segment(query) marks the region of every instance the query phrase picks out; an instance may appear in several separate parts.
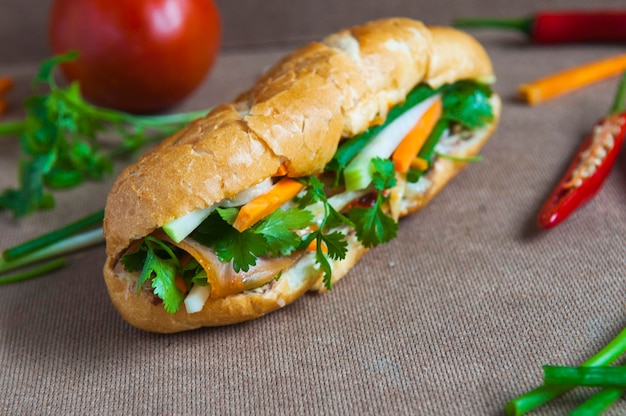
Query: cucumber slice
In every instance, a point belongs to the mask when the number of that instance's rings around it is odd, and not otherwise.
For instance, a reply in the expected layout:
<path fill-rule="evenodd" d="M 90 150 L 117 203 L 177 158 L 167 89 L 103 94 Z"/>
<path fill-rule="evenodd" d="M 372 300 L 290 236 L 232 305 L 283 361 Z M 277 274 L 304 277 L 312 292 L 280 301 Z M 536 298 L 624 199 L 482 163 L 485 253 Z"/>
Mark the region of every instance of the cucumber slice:
<path fill-rule="evenodd" d="M 367 188 L 370 184 L 372 180 L 370 165 L 370 161 L 374 158 L 379 157 L 385 159 L 389 158 L 405 136 L 407 135 L 426 111 L 438 97 L 438 95 L 434 95 L 412 107 L 407 110 L 382 130 L 361 151 L 348 165 L 344 171 L 344 179 L 347 190 L 352 191 Z"/>
<path fill-rule="evenodd" d="M 195 210 L 170 222 L 162 227 L 166 234 L 176 243 L 178 243 L 184 239 L 208 217 L 215 208 L 216 207 L 212 206 L 207 208 Z"/>
<path fill-rule="evenodd" d="M 206 301 L 210 296 L 211 289 L 210 286 L 204 286 L 194 285 L 185 299 L 184 302 L 187 313 L 196 313 L 201 311 Z"/>

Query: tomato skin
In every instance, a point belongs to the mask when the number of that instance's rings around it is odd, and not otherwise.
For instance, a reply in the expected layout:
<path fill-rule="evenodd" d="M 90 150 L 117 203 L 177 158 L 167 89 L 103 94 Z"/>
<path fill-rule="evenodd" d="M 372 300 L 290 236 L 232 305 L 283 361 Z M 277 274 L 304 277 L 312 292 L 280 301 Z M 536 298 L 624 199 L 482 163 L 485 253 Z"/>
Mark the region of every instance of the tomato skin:
<path fill-rule="evenodd" d="M 67 80 L 80 82 L 82 94 L 89 100 L 99 105 L 130 112 L 152 112 L 162 110 L 180 102 L 199 86 L 213 65 L 218 53 L 221 41 L 221 22 L 218 10 L 213 0 L 55 0 L 50 13 L 49 38 L 53 54 L 60 54 L 72 50 L 78 50 L 80 54 L 78 60 L 61 65 Z"/>

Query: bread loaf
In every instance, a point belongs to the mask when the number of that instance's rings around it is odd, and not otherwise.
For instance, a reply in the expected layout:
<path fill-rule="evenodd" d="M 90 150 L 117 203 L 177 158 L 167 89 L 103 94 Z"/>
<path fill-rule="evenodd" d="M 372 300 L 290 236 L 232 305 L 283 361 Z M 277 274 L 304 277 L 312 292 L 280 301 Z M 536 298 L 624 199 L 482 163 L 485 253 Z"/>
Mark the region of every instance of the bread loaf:
<path fill-rule="evenodd" d="M 156 332 L 174 332 L 206 326 L 225 325 L 253 319 L 289 304 L 309 290 L 324 290 L 321 280 L 322 272 L 316 264 L 312 253 L 303 253 L 280 276 L 257 288 L 217 298 L 209 298 L 200 312 L 188 314 L 183 308 L 174 314 L 167 313 L 149 290 L 137 291 L 137 273 L 126 272 L 119 262 L 121 256 L 132 246 L 170 222 L 195 210 L 209 207 L 235 196 L 271 177 L 280 169 L 286 169 L 286 175 L 295 178 L 320 174 L 343 141 L 386 119 L 389 108 L 404 101 L 408 93 L 421 82 L 435 87 L 461 80 L 489 80 L 494 78 L 491 62 L 483 47 L 469 35 L 451 28 L 426 26 L 420 22 L 403 17 L 375 21 L 330 35 L 326 39 L 303 46 L 284 57 L 259 78 L 251 88 L 241 93 L 231 102 L 214 108 L 211 112 L 165 140 L 123 171 L 112 187 L 107 199 L 104 224 L 107 257 L 104 274 L 110 297 L 123 318 L 138 328 Z M 465 164 L 438 158 L 429 175 L 429 188 L 418 195 L 405 196 L 395 217 L 408 214 L 426 205 Z M 367 250 L 352 233 L 347 232 L 348 253 L 345 259 L 333 261 L 333 282 L 340 280 Z M 459 157 L 475 156 L 492 133 L 499 117 L 500 101 L 493 94 L 494 121 L 474 134 L 458 152 Z"/>

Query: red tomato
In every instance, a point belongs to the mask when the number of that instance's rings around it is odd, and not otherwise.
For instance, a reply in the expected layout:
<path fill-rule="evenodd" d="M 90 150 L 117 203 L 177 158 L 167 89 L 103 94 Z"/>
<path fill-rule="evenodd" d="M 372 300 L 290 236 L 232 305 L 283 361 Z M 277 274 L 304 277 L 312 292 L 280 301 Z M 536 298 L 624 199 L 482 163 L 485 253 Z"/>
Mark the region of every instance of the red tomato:
<path fill-rule="evenodd" d="M 86 98 L 100 105 L 130 112 L 150 112 L 164 109 L 179 102 L 187 96 L 202 82 L 214 63 L 221 41 L 221 23 L 218 10 L 213 0 L 55 0 L 50 13 L 49 37 L 53 53 L 58 54 L 77 49 L 81 56 L 75 61 L 63 64 L 62 69 L 69 81 L 80 81 L 81 90 Z"/>

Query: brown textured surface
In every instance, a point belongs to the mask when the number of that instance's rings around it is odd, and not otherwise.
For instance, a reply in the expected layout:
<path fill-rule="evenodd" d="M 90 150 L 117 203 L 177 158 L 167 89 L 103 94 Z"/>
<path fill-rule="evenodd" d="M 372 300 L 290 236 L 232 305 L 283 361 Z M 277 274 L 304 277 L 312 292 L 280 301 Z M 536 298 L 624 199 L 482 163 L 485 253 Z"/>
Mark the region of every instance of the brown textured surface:
<path fill-rule="evenodd" d="M 536 212 L 590 125 L 609 107 L 617 79 L 612 79 L 533 108 L 514 101 L 515 85 L 578 63 L 624 52 L 621 45 L 531 47 L 516 35 L 476 32 L 493 60 L 504 105 L 500 129 L 483 151 L 484 162 L 468 166 L 426 209 L 402 221 L 399 238 L 370 252 L 331 293 L 305 297 L 283 310 L 248 324 L 165 336 L 143 333 L 124 323 L 111 304 L 100 271 L 106 256 L 101 246 L 70 257 L 71 268 L 23 284 L 0 287 L 0 414 L 17 414 L 355 414 L 500 415 L 505 402 L 540 382 L 542 364 L 577 364 L 591 356 L 626 326 L 626 255 L 626 159 L 623 153 L 599 196 L 551 232 L 541 232 L 532 225 Z M 59 194 L 58 209 L 17 222 L 0 213 L 0 240 L 4 248 L 102 207 L 111 179 Z M 229 100 L 285 51 L 248 50 L 226 52 L 209 80 L 182 108 L 195 109 Z M 17 85 L 9 97 L 12 107 L 8 119 L 19 117 L 18 102 L 25 97 L 36 66 L 29 62 L 0 63 L 0 72 L 16 75 Z M 5 139 L 0 142 L 0 186 L 14 185 L 17 147 Z M 564 414 L 589 395 L 581 390 L 532 415 Z M 479 9 L 481 15 L 492 9 L 501 15 L 529 12 L 525 2 L 505 3 L 485 1 Z M 626 404 L 622 399 L 607 415 L 625 414 Z M 433 4 L 423 12 L 438 18 L 446 13 Z M 467 15 L 470 2 L 457 2 Z M 617 7 L 621 2 L 597 2 Z M 584 2 L 553 2 L 558 5 Z"/>

